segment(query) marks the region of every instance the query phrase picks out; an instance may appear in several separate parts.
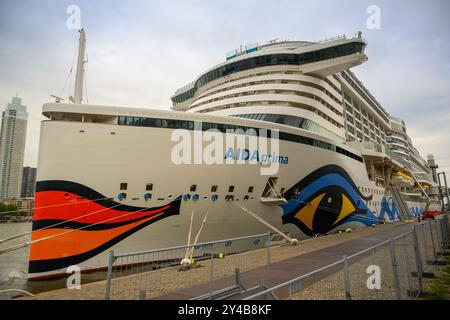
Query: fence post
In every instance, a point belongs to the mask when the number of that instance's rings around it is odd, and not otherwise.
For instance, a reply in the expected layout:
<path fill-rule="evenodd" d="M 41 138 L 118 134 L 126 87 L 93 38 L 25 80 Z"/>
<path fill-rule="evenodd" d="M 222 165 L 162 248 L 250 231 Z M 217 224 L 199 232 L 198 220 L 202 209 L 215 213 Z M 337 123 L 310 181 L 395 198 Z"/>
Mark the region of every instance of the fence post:
<path fill-rule="evenodd" d="M 271 234 L 269 230 L 268 234 L 267 249 L 267 275 L 268 277 L 267 282 L 267 286 L 270 277 L 271 269 Z"/>
<path fill-rule="evenodd" d="M 425 263 L 425 270 L 428 264 L 428 256 L 429 258 L 428 251 L 428 245 L 427 241 L 426 232 L 425 230 L 426 224 L 422 224 L 417 226 L 418 227 L 420 227 L 422 236 L 423 238 L 423 247 L 424 251 Z M 416 236 L 418 240 L 417 234 L 418 230 L 418 228 L 417 227 L 416 230 Z M 423 271 L 424 267 L 422 264 L 421 266 Z M 420 256 L 424 255 L 421 253 L 420 252 Z"/>
<path fill-rule="evenodd" d="M 436 229 L 438 245 L 437 258 L 443 256 L 444 250 L 444 236 L 443 231 L 441 227 L 441 223 L 440 221 L 436 221 L 435 226 L 436 224 Z"/>
<path fill-rule="evenodd" d="M 212 290 L 213 274 L 214 254 L 213 249 L 213 245 L 211 242 L 210 247 L 210 273 L 209 278 L 210 276 L 209 283 L 209 300 L 212 300 Z"/>
<path fill-rule="evenodd" d="M 436 250 L 433 234 L 432 226 L 432 222 L 429 222 L 429 226 L 431 239 L 433 248 L 433 263 L 437 260 L 436 257 Z"/>
<path fill-rule="evenodd" d="M 112 268 L 114 261 L 114 250 L 110 250 L 108 265 L 107 278 L 106 286 L 105 291 L 105 300 L 109 300 L 110 298 L 110 294 L 112 278 Z"/>
<path fill-rule="evenodd" d="M 448 238 L 449 238 L 450 238 L 450 225 L 448 217 L 448 215 L 446 215 L 445 218 L 446 223 L 445 224 L 447 225 L 445 225 L 447 232 Z M 450 240 L 450 239 L 449 239 L 447 240 Z"/>
<path fill-rule="evenodd" d="M 416 231 L 416 227 L 417 226 L 413 225 L 412 229 L 414 245 L 415 258 L 416 260 L 417 276 L 419 284 L 419 294 L 423 292 L 422 276 L 423 272 L 421 262 L 420 252 L 419 248 L 417 235 Z"/>
<path fill-rule="evenodd" d="M 442 218 L 439 222 L 440 227 L 442 236 L 442 250 L 444 254 L 446 250 L 447 237 L 446 232 L 446 231 L 444 227 L 445 218 Z"/>
<path fill-rule="evenodd" d="M 445 215 L 439 222 L 440 227 L 442 236 L 442 254 L 445 254 L 446 251 L 448 246 L 448 235 L 446 226 L 447 222 L 446 217 Z"/>
<path fill-rule="evenodd" d="M 390 246 L 391 260 L 393 269 L 393 273 L 395 285 L 396 293 L 396 298 L 397 300 L 401 300 L 401 294 L 400 283 L 398 274 L 398 270 L 396 257 L 395 252 L 395 246 L 394 241 L 392 238 L 390 241 Z"/>
<path fill-rule="evenodd" d="M 245 289 L 244 288 L 241 281 L 241 277 L 240 268 L 235 268 L 235 285 L 241 290 Z"/>
<path fill-rule="evenodd" d="M 441 224 L 445 234 L 445 240 L 444 249 L 444 253 L 448 249 L 450 237 L 449 237 L 448 220 L 448 216 L 445 215 Z"/>
<path fill-rule="evenodd" d="M 346 255 L 345 254 L 343 258 L 344 260 L 344 281 L 345 299 L 347 300 L 351 300 L 350 287 L 350 281 L 348 265 L 348 260 Z"/>

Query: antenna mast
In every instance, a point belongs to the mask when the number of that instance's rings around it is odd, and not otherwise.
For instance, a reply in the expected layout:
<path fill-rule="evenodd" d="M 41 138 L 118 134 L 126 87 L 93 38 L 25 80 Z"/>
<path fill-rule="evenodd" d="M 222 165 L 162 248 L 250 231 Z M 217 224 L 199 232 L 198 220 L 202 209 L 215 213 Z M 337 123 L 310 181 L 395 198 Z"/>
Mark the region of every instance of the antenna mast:
<path fill-rule="evenodd" d="M 84 28 L 78 31 L 80 32 L 79 47 L 77 65 L 76 74 L 75 87 L 73 103 L 77 104 L 83 104 L 83 92 L 84 76 L 84 72 L 85 54 L 86 38 Z"/>

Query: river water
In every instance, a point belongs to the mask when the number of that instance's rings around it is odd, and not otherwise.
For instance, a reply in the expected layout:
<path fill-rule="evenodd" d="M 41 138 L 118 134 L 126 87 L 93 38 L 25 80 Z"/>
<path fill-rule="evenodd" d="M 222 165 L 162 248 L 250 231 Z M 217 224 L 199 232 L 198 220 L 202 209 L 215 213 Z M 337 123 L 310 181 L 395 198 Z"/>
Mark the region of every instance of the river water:
<path fill-rule="evenodd" d="M 67 278 L 39 281 L 27 281 L 28 261 L 29 248 L 25 247 L 17 250 L 0 255 L 0 300 L 7 299 L 23 295 L 21 292 L 1 292 L 2 290 L 15 289 L 20 289 L 34 294 L 55 289 L 64 288 L 66 285 Z M 3 239 L 20 234 L 30 232 L 32 228 L 32 223 L 28 222 L 22 223 L 0 224 L 0 239 Z M 105 279 L 105 272 L 97 272 L 90 274 L 83 274 L 81 278 L 81 284 Z M 15 246 L 30 240 L 30 234 L 26 236 L 0 244 L 0 250 Z"/>

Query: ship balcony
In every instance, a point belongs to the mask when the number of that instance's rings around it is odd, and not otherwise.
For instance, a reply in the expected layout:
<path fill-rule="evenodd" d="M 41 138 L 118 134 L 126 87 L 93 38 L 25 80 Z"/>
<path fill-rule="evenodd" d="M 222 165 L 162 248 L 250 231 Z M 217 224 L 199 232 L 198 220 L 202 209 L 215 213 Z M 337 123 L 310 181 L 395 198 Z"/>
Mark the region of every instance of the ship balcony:
<path fill-rule="evenodd" d="M 414 192 L 410 191 L 404 191 L 406 192 L 402 192 L 401 191 L 402 195 L 412 197 L 421 197 L 423 196 L 422 192 L 418 191 Z"/>
<path fill-rule="evenodd" d="M 414 186 L 414 181 L 407 179 L 401 176 L 393 176 L 391 180 L 392 183 L 396 185 L 398 185 L 410 187 Z"/>
<path fill-rule="evenodd" d="M 361 152 L 362 155 L 366 157 L 371 157 L 384 159 L 386 157 L 385 148 L 383 145 L 374 142 L 368 141 L 361 142 L 359 141 L 354 140 L 352 141 L 347 141 L 346 144 L 347 145 Z"/>

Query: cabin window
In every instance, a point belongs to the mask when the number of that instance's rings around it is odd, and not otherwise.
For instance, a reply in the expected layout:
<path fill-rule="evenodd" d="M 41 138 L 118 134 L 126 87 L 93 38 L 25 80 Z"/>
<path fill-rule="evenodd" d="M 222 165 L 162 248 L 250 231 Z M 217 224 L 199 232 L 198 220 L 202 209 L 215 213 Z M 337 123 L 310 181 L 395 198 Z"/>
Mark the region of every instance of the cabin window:
<path fill-rule="evenodd" d="M 254 191 L 254 187 L 252 186 L 250 186 L 248 190 L 248 193 L 252 193 Z"/>
<path fill-rule="evenodd" d="M 217 192 L 218 186 L 217 185 L 213 185 L 211 188 L 211 192 Z"/>
<path fill-rule="evenodd" d="M 228 192 L 234 192 L 234 188 L 236 187 L 232 186 L 229 186 Z"/>
<path fill-rule="evenodd" d="M 153 189 L 153 184 L 152 183 L 148 183 L 146 186 L 146 191 L 152 191 Z"/>
<path fill-rule="evenodd" d="M 197 185 L 191 185 L 190 188 L 190 192 L 195 192 L 197 189 Z"/>
<path fill-rule="evenodd" d="M 120 190 L 127 190 L 128 184 L 126 183 L 120 183 Z"/>

